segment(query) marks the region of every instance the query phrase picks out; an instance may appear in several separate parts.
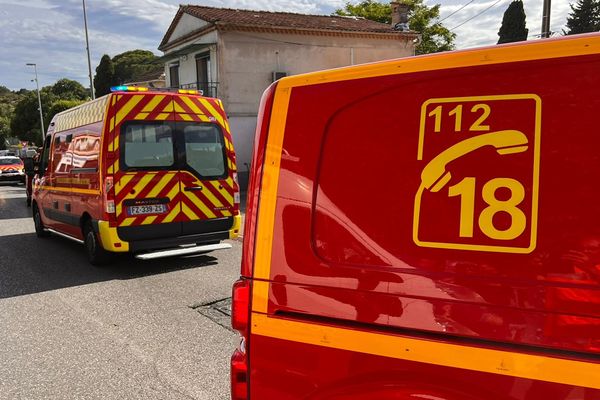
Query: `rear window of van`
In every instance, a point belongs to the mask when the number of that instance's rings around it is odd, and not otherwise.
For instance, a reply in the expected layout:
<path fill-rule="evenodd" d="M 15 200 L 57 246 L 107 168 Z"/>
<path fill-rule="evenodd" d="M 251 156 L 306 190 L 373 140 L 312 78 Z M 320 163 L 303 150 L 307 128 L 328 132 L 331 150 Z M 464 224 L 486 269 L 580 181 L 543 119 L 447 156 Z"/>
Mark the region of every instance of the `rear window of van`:
<path fill-rule="evenodd" d="M 151 122 L 143 123 L 134 122 L 124 125 L 122 132 L 122 141 L 124 141 L 124 158 L 125 166 L 131 168 L 163 168 L 173 166 L 175 161 L 175 153 L 172 127 L 168 123 L 158 122 Z"/>

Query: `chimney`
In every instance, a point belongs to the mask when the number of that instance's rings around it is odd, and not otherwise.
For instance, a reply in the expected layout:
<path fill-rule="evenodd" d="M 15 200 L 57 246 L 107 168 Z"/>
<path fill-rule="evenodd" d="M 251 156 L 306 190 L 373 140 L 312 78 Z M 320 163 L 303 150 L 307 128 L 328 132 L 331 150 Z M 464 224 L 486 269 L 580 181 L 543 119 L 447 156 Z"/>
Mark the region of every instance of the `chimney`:
<path fill-rule="evenodd" d="M 396 1 L 392 1 L 390 4 L 392 12 L 392 21 L 391 25 L 393 30 L 404 31 L 409 31 L 408 20 L 408 15 L 409 7 L 407 4 Z"/>

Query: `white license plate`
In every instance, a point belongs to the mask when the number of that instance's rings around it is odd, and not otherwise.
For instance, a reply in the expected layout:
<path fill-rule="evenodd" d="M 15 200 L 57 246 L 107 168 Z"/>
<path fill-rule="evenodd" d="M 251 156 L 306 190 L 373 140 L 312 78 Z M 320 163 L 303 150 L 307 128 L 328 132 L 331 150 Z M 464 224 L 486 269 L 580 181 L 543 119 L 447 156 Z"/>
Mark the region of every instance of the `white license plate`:
<path fill-rule="evenodd" d="M 152 205 L 132 206 L 128 207 L 129 215 L 137 215 L 154 214 L 158 214 L 167 213 L 168 209 L 167 205 L 163 204 L 155 204 L 157 205 Z"/>

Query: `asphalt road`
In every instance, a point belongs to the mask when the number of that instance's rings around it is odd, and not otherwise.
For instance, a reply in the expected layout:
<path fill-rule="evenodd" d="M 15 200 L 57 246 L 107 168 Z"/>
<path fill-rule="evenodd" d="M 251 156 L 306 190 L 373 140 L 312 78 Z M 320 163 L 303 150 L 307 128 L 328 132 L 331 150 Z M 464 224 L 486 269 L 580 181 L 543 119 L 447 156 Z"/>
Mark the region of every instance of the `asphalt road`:
<path fill-rule="evenodd" d="M 231 283 L 238 277 L 242 242 L 230 241 L 234 248 L 201 256 L 150 261 L 140 261 L 130 257 L 120 257 L 109 267 L 97 268 L 88 264 L 82 245 L 54 236 L 39 240 L 35 235 L 30 209 L 26 208 L 24 188 L 0 184 L 0 399 L 229 399 L 229 358 L 238 341 L 237 335 L 229 330 L 227 316 L 222 314 L 228 301 L 217 302 L 230 297 Z M 209 305 L 215 302 L 215 310 Z"/>

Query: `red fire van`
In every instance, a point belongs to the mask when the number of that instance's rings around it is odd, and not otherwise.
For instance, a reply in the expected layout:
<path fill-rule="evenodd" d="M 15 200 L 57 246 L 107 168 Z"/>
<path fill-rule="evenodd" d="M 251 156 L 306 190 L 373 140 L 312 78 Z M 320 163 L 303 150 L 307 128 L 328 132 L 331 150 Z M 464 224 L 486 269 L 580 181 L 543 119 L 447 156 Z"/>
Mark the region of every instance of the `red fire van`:
<path fill-rule="evenodd" d="M 145 88 L 124 86 L 114 88 L 111 94 L 58 114 L 50 124 L 34 181 L 32 209 L 36 232 L 40 236 L 46 236 L 50 232 L 85 244 L 91 263 L 104 263 L 110 253 L 131 252 L 144 259 L 204 252 L 232 247 L 221 240 L 237 237 L 240 226 L 239 201 L 235 155 L 227 118 L 220 100 L 201 96 L 193 91 L 183 90 L 176 92 L 149 91 Z"/>
<path fill-rule="evenodd" d="M 231 362 L 232 398 L 236 400 L 348 399 L 525 400 L 600 399 L 600 138 L 596 116 L 600 106 L 600 35 L 592 34 L 393 60 L 285 78 L 270 87 L 263 96 L 251 178 L 240 280 L 233 287 L 232 326 L 244 337 Z"/>

